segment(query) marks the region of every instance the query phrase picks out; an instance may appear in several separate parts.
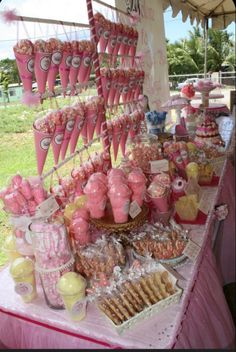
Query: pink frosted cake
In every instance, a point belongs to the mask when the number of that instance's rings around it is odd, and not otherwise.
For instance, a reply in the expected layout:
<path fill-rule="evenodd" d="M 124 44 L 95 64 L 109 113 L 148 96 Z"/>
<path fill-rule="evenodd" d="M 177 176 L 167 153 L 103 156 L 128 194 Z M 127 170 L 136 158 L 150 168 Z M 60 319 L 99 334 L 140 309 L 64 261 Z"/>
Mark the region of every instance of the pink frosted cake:
<path fill-rule="evenodd" d="M 219 129 L 217 123 L 213 121 L 205 121 L 197 126 L 196 133 L 194 141 L 197 143 L 195 144 L 204 145 L 221 145 L 222 141 L 221 137 L 219 133 Z"/>

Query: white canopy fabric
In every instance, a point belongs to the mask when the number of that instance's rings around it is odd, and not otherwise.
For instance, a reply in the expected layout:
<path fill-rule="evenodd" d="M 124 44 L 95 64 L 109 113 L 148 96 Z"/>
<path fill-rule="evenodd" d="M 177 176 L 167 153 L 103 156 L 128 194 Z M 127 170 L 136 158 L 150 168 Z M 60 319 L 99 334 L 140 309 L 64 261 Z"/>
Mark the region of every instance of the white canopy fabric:
<path fill-rule="evenodd" d="M 170 5 L 172 8 L 172 17 L 176 17 L 181 10 L 182 14 L 182 19 L 184 23 L 187 20 L 188 16 L 192 25 L 195 19 L 198 25 L 200 23 L 203 28 L 204 24 L 204 18 L 212 18 L 212 29 L 223 29 L 227 27 L 231 22 L 235 21 L 236 12 L 234 2 L 233 0 L 163 0 L 163 10 L 166 10 Z"/>

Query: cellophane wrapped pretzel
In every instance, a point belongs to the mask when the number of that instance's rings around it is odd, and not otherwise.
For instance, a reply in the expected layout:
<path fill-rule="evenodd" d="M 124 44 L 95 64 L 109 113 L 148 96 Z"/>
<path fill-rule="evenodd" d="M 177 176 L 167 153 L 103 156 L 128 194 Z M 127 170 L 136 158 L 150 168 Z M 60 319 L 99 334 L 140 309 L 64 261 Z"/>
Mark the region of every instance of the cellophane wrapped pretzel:
<path fill-rule="evenodd" d="M 125 264 L 125 255 L 124 250 L 122 246 L 115 238 L 111 237 L 107 238 L 103 237 L 95 242 L 95 243 L 81 248 L 77 251 L 76 260 L 76 267 L 78 272 L 84 275 L 89 278 L 92 278 L 100 273 L 104 273 L 109 277 L 112 273 L 115 266 Z"/>

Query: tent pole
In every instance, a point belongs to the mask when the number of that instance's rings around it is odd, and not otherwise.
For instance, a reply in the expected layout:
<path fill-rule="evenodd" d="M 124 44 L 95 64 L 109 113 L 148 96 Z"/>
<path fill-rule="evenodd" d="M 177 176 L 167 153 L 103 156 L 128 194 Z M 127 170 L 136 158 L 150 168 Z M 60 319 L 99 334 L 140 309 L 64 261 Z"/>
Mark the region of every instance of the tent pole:
<path fill-rule="evenodd" d="M 204 79 L 208 78 L 207 77 L 207 53 L 208 37 L 208 19 L 206 16 L 204 19 L 204 42 L 205 46 L 204 55 Z"/>

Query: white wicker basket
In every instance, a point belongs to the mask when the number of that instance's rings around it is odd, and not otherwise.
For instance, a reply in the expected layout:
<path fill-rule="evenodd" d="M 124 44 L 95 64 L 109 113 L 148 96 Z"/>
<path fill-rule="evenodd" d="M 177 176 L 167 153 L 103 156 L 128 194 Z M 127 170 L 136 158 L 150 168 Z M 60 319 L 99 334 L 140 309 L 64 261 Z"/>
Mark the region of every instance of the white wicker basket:
<path fill-rule="evenodd" d="M 136 324 L 153 315 L 165 309 L 174 304 L 178 303 L 182 294 L 183 290 L 176 285 L 177 279 L 169 272 L 170 281 L 171 281 L 174 286 L 176 290 L 176 292 L 172 295 L 164 299 L 159 301 L 151 306 L 146 308 L 141 312 L 137 314 L 128 320 L 124 322 L 120 325 L 116 325 L 112 320 L 107 317 L 105 313 L 103 313 L 113 326 L 119 334 L 123 333 L 127 330 L 131 328 Z M 160 263 L 158 264 L 159 270 L 157 271 L 163 271 L 167 269 L 163 267 Z"/>
<path fill-rule="evenodd" d="M 177 292 L 171 296 L 168 297 L 147 308 L 133 317 L 127 321 L 126 321 L 120 325 L 116 325 L 107 317 L 112 324 L 116 331 L 120 334 L 124 333 L 126 330 L 131 328 L 136 324 L 143 321 L 145 319 L 163 310 L 171 305 L 178 303 L 182 294 L 182 289 L 176 287 Z"/>

